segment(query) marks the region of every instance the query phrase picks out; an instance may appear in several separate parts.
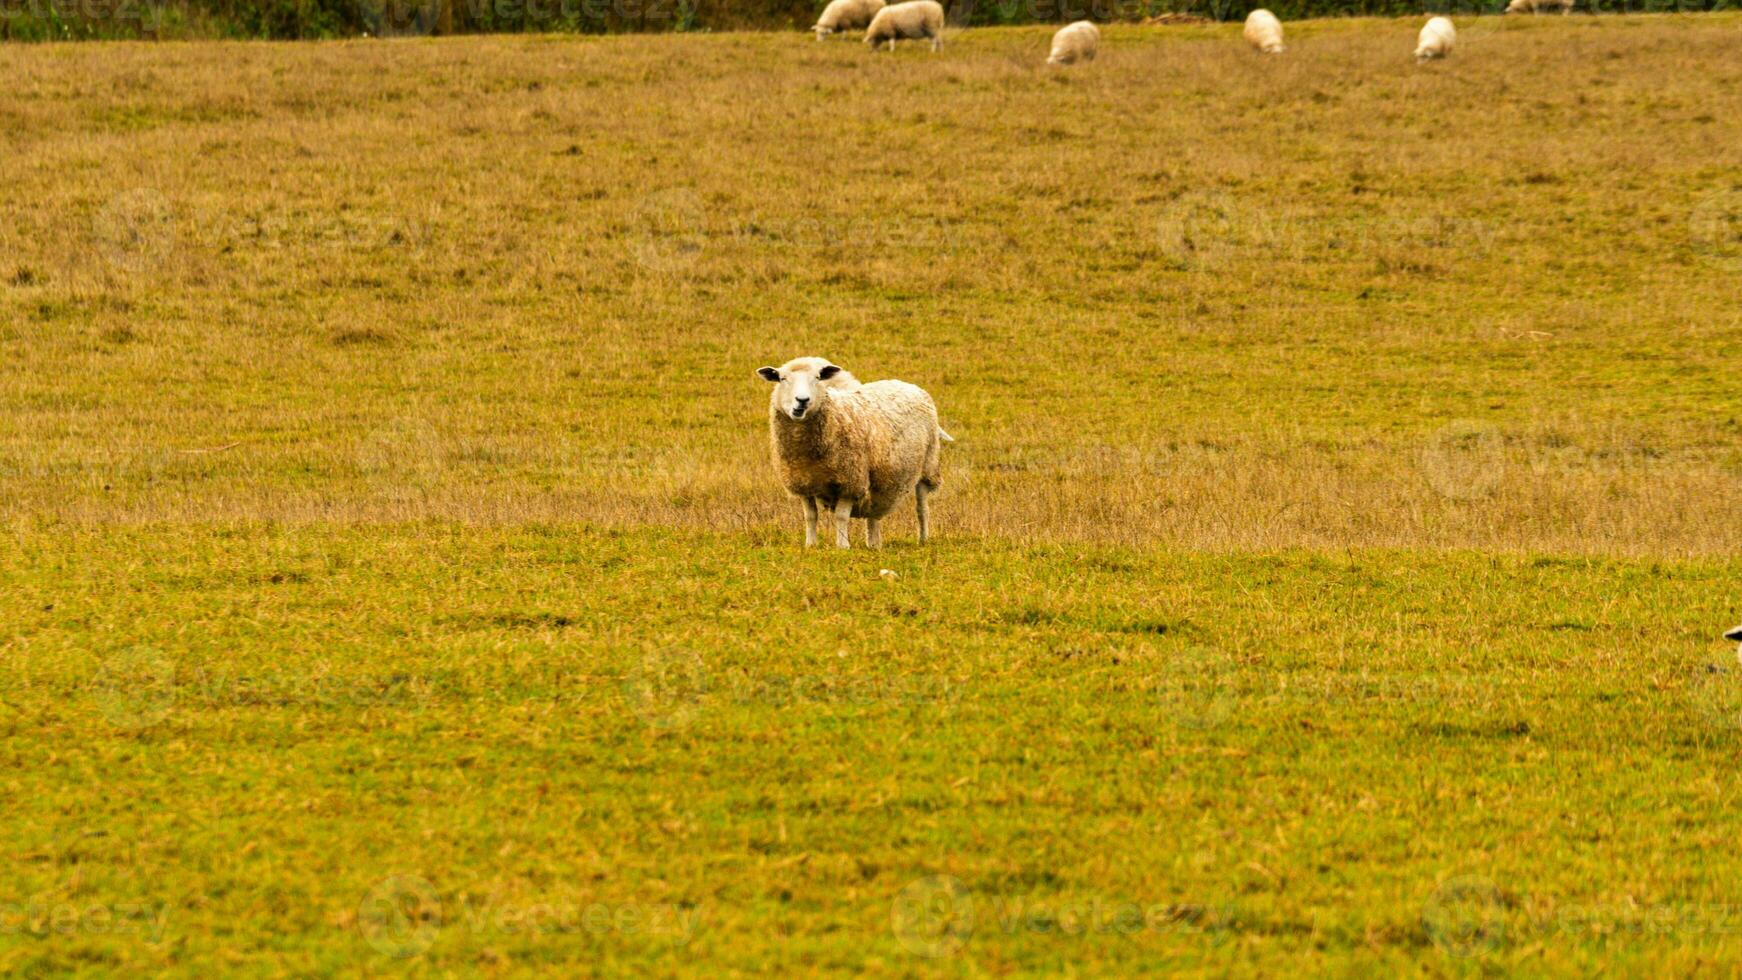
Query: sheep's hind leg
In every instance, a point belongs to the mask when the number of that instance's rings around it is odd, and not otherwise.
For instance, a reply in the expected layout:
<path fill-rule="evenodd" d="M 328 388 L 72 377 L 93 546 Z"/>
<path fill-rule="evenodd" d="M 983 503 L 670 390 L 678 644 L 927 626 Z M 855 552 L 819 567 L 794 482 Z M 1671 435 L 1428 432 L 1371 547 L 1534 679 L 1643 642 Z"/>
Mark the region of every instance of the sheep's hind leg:
<path fill-rule="evenodd" d="M 836 547 L 845 549 L 850 547 L 849 534 L 851 515 L 853 507 L 853 501 L 844 497 L 836 500 L 834 508 L 834 513 L 836 529 Z"/>
<path fill-rule="evenodd" d="M 867 546 L 871 549 L 880 549 L 882 544 L 881 540 L 880 521 L 875 518 L 867 518 Z"/>
<path fill-rule="evenodd" d="M 918 528 L 918 539 L 922 543 L 927 541 L 929 534 L 929 517 L 927 497 L 930 491 L 925 483 L 921 482 L 915 486 L 916 509 Z"/>
<path fill-rule="evenodd" d="M 814 547 L 817 543 L 818 505 L 815 497 L 805 496 L 803 502 L 805 521 L 805 547 Z"/>

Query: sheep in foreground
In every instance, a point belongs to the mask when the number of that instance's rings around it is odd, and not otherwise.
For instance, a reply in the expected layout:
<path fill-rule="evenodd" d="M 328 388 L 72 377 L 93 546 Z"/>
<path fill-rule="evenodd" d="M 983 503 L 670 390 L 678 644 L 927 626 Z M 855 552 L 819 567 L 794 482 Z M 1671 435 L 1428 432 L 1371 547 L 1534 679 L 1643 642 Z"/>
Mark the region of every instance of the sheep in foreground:
<path fill-rule="evenodd" d="M 829 35 L 841 31 L 862 29 L 870 25 L 878 12 L 886 6 L 886 0 L 831 0 L 812 28 L 819 42 Z"/>
<path fill-rule="evenodd" d="M 954 440 L 939 427 L 934 401 L 922 388 L 894 379 L 864 384 L 823 357 L 800 357 L 778 368 L 761 367 L 757 375 L 774 384 L 769 410 L 773 463 L 787 490 L 803 501 L 806 547 L 816 545 L 819 507 L 834 514 L 837 547 L 848 548 L 850 519 L 858 516 L 867 520 L 867 546 L 881 548 L 880 522 L 910 489 L 915 493 L 919 540 L 924 543 L 929 533 L 927 496 L 940 485 L 940 444 Z"/>
<path fill-rule="evenodd" d="M 885 7 L 876 14 L 866 31 L 865 40 L 874 50 L 885 41 L 889 41 L 889 49 L 893 53 L 897 39 L 929 39 L 934 52 L 940 50 L 944 23 L 944 9 L 936 0 L 910 0 Z"/>
<path fill-rule="evenodd" d="M 1262 52 L 1268 54 L 1282 53 L 1285 49 L 1283 39 L 1283 27 L 1275 15 L 1266 9 L 1260 8 L 1252 12 L 1245 21 L 1243 35 L 1247 42 Z"/>
<path fill-rule="evenodd" d="M 1503 13 L 1509 14 L 1518 13 L 1529 13 L 1533 14 L 1551 12 L 1557 10 L 1564 15 L 1570 13 L 1574 7 L 1576 0 L 1511 0 Z"/>
<path fill-rule="evenodd" d="M 1097 27 L 1087 20 L 1070 23 L 1055 33 L 1047 62 L 1048 65 L 1069 65 L 1081 60 L 1093 60 L 1096 56 L 1100 37 Z"/>
<path fill-rule="evenodd" d="M 1418 61 L 1444 58 L 1451 52 L 1456 40 L 1456 28 L 1449 19 L 1442 16 L 1437 16 L 1430 19 L 1422 29 L 1418 37 L 1418 45 L 1413 54 Z"/>

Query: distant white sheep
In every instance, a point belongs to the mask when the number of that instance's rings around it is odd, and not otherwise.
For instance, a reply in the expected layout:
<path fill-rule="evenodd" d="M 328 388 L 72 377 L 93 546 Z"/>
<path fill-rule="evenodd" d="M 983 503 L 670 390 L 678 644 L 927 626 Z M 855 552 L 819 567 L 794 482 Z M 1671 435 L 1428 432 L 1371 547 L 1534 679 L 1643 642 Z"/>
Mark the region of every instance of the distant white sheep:
<path fill-rule="evenodd" d="M 919 540 L 925 542 L 929 533 L 928 495 L 940 485 L 940 444 L 954 440 L 939 427 L 935 403 L 923 389 L 895 379 L 863 384 L 824 358 L 800 357 L 777 368 L 761 367 L 757 375 L 774 384 L 769 411 L 773 463 L 787 490 L 800 498 L 804 506 L 806 547 L 816 545 L 819 507 L 834 514 L 837 547 L 848 548 L 850 519 L 858 516 L 867 520 L 867 546 L 881 548 L 880 522 L 911 489 L 915 493 Z"/>
<path fill-rule="evenodd" d="M 1564 15 L 1569 14 L 1574 8 L 1576 0 L 1511 0 L 1504 12 L 1508 14 L 1519 13 L 1529 13 L 1533 14 L 1557 11 Z"/>
<path fill-rule="evenodd" d="M 1260 8 L 1252 12 L 1245 21 L 1243 34 L 1246 41 L 1263 53 L 1273 54 L 1282 53 L 1285 49 L 1282 23 L 1269 10 Z"/>
<path fill-rule="evenodd" d="M 934 52 L 940 50 L 945 17 L 943 7 L 935 0 L 910 0 L 886 6 L 875 15 L 866 31 L 865 42 L 875 49 L 887 40 L 893 53 L 897 39 L 929 39 Z"/>
<path fill-rule="evenodd" d="M 1420 61 L 1444 58 L 1451 53 L 1456 41 L 1456 30 L 1451 20 L 1442 16 L 1437 16 L 1430 19 L 1421 30 L 1418 39 L 1418 45 L 1414 53 L 1415 58 Z"/>
<path fill-rule="evenodd" d="M 1091 21 L 1078 21 L 1065 26 L 1055 33 L 1047 63 L 1049 65 L 1069 65 L 1081 60 L 1093 60 L 1096 56 L 1100 37 L 1098 29 Z"/>
<path fill-rule="evenodd" d="M 831 0 L 812 28 L 818 41 L 834 33 L 868 27 L 878 12 L 886 6 L 886 0 Z"/>

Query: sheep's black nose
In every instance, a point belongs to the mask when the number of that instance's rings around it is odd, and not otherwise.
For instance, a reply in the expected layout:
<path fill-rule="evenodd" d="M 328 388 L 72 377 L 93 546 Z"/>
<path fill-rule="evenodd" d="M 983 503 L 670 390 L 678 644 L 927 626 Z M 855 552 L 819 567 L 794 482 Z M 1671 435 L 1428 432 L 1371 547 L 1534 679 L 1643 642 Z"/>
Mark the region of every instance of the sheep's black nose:
<path fill-rule="evenodd" d="M 811 398 L 805 397 L 794 398 L 796 403 L 800 408 L 807 406 Z"/>

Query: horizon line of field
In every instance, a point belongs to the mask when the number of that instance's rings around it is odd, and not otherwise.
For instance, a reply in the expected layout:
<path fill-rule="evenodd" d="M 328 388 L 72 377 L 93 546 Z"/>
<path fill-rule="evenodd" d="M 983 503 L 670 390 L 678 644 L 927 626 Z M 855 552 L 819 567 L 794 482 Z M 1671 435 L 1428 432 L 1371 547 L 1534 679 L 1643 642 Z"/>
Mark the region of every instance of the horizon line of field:
<path fill-rule="evenodd" d="M 274 23 L 247 30 L 193 0 L 0 0 L 0 42 L 158 40 L 168 25 L 175 40 L 263 40 L 296 41 L 571 34 L 602 36 L 681 34 L 803 33 L 807 29 L 794 11 L 705 23 L 704 5 L 680 0 L 337 0 L 317 27 L 303 24 L 300 11 L 291 27 Z M 1197 3 L 1161 3 L 1154 0 L 960 0 L 947 6 L 946 30 L 955 31 L 1052 26 L 1082 20 L 1108 25 L 1158 28 L 1199 24 L 1235 25 L 1260 5 L 1249 0 L 1203 0 Z M 1320 0 L 1291 0 L 1274 4 L 1290 24 L 1366 19 L 1401 19 L 1425 16 L 1502 17 L 1508 0 L 1425 0 L 1382 10 L 1358 9 Z M 1734 9 L 1731 0 L 1577 0 L 1579 13 L 1610 16 L 1667 15 L 1728 12 Z M 174 34 L 198 21 L 208 33 Z M 119 25 L 126 33 L 106 32 L 91 25 Z M 212 24 L 229 25 L 214 32 Z"/>

